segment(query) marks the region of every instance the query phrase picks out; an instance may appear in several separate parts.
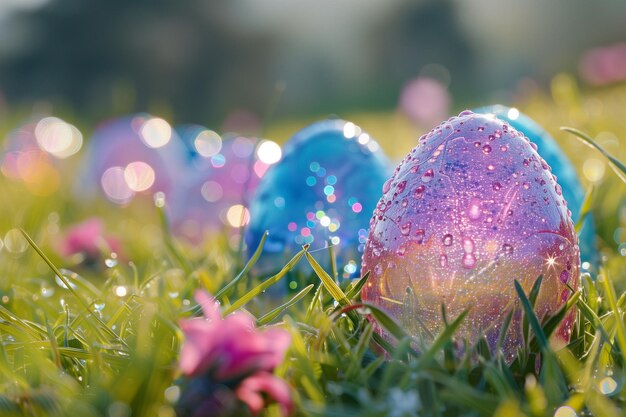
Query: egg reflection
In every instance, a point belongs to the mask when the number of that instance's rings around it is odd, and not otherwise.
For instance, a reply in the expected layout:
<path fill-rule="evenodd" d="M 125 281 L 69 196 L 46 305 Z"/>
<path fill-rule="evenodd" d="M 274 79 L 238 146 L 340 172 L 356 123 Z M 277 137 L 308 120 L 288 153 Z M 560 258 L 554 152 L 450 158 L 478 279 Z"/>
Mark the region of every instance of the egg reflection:
<path fill-rule="evenodd" d="M 167 212 L 172 230 L 175 234 L 192 242 L 200 242 L 209 233 L 227 229 L 234 231 L 247 225 L 250 220 L 250 214 L 247 203 L 249 197 L 270 165 L 279 159 L 281 154 L 280 146 L 270 140 L 262 140 L 233 135 L 229 135 L 223 138 L 209 130 L 198 126 L 187 126 L 183 129 L 176 127 L 177 132 L 186 131 L 182 136 L 189 150 L 192 162 L 185 173 L 186 181 L 172 194 L 167 203 Z"/>
<path fill-rule="evenodd" d="M 181 177 L 186 165 L 186 149 L 177 134 L 165 120 L 145 114 L 139 114 L 108 121 L 98 126 L 90 141 L 84 166 L 85 175 L 79 192 L 87 195 L 92 186 L 98 184 L 100 189 L 108 200 L 117 204 L 127 204 L 138 194 L 152 195 L 157 191 L 169 195 L 178 184 L 183 181 Z"/>

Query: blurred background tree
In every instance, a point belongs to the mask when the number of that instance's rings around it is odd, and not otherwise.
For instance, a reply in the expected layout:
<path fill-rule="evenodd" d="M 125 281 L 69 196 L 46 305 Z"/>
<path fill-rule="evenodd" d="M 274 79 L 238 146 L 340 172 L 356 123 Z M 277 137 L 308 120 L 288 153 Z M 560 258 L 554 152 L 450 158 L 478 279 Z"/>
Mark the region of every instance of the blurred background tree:
<path fill-rule="evenodd" d="M 558 0 L 547 4 L 539 0 L 523 2 L 484 0 L 469 1 L 349 0 L 341 1 L 245 0 L 231 1 L 209 0 L 1 0 L 0 5 L 0 91 L 12 107 L 44 101 L 79 111 L 82 119 L 95 121 L 116 114 L 147 110 L 165 114 L 175 122 L 215 123 L 240 108 L 262 116 L 267 110 L 277 81 L 287 86 L 276 112 L 279 117 L 318 114 L 355 109 L 388 109 L 396 106 L 398 93 L 406 81 L 421 74 L 436 78 L 448 85 L 458 104 L 508 99 L 514 86 L 527 76 L 544 83 L 560 70 L 575 70 L 582 49 L 626 38 L 626 3 L 613 0 L 592 2 Z"/>

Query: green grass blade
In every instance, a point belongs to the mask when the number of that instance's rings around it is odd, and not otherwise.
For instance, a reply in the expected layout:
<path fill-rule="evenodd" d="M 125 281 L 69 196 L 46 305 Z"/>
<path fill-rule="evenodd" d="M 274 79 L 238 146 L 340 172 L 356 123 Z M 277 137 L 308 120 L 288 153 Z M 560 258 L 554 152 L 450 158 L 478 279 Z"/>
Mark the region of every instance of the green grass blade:
<path fill-rule="evenodd" d="M 615 291 L 613 285 L 607 272 L 601 267 L 598 276 L 598 280 L 602 283 L 609 306 L 616 318 L 617 327 L 615 337 L 617 339 L 617 343 L 621 352 L 623 362 L 626 362 L 626 328 L 624 324 L 623 312 L 618 308 L 616 300 Z"/>
<path fill-rule="evenodd" d="M 156 205 L 157 212 L 161 228 L 162 233 L 163 241 L 166 247 L 171 254 L 176 260 L 184 271 L 187 276 L 191 275 L 192 270 L 191 266 L 185 257 L 181 254 L 171 236 L 168 219 L 165 213 L 164 206 Z"/>
<path fill-rule="evenodd" d="M 280 315 L 283 312 L 306 296 L 314 286 L 313 284 L 310 284 L 285 303 L 279 306 L 262 316 L 256 321 L 258 326 L 264 325 L 270 322 Z"/>
<path fill-rule="evenodd" d="M 269 232 L 264 232 L 260 242 L 252 256 L 240 273 L 232 280 L 225 286 L 216 293 L 214 297 L 217 299 L 219 299 L 224 296 L 229 295 L 231 291 L 243 277 L 247 275 L 247 274 L 257 261 L 261 255 L 267 236 L 268 238 Z"/>
<path fill-rule="evenodd" d="M 349 289 L 346 293 L 346 297 L 351 300 L 358 296 L 361 290 L 368 280 L 370 276 L 370 272 L 369 270 L 366 274 L 355 283 Z"/>
<path fill-rule="evenodd" d="M 556 313 L 548 318 L 543 326 L 543 332 L 548 339 L 556 329 L 563 319 L 569 310 L 575 305 L 576 305 L 582 293 L 579 289 L 573 296 L 572 295 L 569 299 Z M 536 337 L 531 340 L 531 350 L 536 351 L 539 347 Z"/>
<path fill-rule="evenodd" d="M 626 165 L 625 165 L 596 143 L 596 141 L 589 136 L 583 132 L 577 129 L 568 127 L 561 127 L 561 129 L 570 133 L 576 136 L 580 140 L 587 145 L 597 150 L 609 161 L 609 165 L 622 181 L 626 183 Z"/>
<path fill-rule="evenodd" d="M 329 292 L 330 294 L 342 307 L 350 305 L 352 303 L 350 301 L 335 281 L 319 264 L 309 252 L 306 252 L 306 256 L 309 263 L 315 272 L 322 282 L 324 286 Z"/>
<path fill-rule="evenodd" d="M 390 334 L 399 341 L 410 337 L 398 323 L 385 312 L 379 308 L 371 304 L 363 303 L 363 305 L 370 313 L 379 324 L 381 326 Z"/>
<path fill-rule="evenodd" d="M 278 273 L 264 281 L 255 287 L 238 299 L 224 310 L 223 314 L 224 316 L 233 312 L 242 307 L 268 288 L 275 284 L 289 272 L 297 263 L 305 253 L 306 249 L 303 249 L 295 255 Z"/>
<path fill-rule="evenodd" d="M 429 362 L 432 361 L 441 350 L 446 343 L 448 343 L 469 312 L 469 310 L 465 310 L 451 323 L 439 334 L 429 349 L 418 358 L 417 367 L 419 368 L 425 365 Z"/>
<path fill-rule="evenodd" d="M 524 292 L 522 287 L 518 280 L 514 281 L 515 288 L 519 298 L 521 301 L 525 314 L 528 318 L 529 322 L 539 346 L 543 350 L 548 348 L 548 341 L 546 335 L 545 335 L 537 317 L 534 312 L 530 301 Z"/>
<path fill-rule="evenodd" d="M 579 218 L 575 226 L 575 232 L 579 234 L 584 224 L 584 222 L 589 213 L 591 212 L 593 199 L 592 198 L 594 190 L 594 186 L 592 184 L 588 189 L 581 205 L 579 214 Z"/>
<path fill-rule="evenodd" d="M 99 331 L 102 330 L 110 336 L 126 346 L 126 342 L 122 339 L 99 318 L 91 309 L 90 305 L 85 302 L 79 294 L 77 294 L 61 271 L 55 266 L 23 228 L 19 228 L 20 231 L 30 245 L 63 283 L 68 291 L 72 294 L 84 309 L 89 312 L 91 317 L 100 325 L 93 327 Z M 87 322 L 91 322 L 88 319 Z"/>

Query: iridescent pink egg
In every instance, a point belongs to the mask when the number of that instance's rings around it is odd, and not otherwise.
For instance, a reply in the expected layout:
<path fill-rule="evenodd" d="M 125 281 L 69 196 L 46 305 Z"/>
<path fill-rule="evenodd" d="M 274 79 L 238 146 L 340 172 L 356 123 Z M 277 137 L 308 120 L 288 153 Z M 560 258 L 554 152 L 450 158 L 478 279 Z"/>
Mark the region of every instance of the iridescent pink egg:
<path fill-rule="evenodd" d="M 515 308 L 513 319 L 504 339 L 503 349 L 508 360 L 512 360 L 523 339 L 521 332 L 521 311 L 513 280 L 519 280 L 527 294 L 538 276 L 543 275 L 543 283 L 534 309 L 540 319 L 556 312 L 579 285 L 580 256 L 577 237 L 559 186 L 549 167 L 523 135 L 499 119 L 464 111 L 457 117 L 451 118 L 420 138 L 419 145 L 406 156 L 383 188 L 383 195 L 371 219 L 369 236 L 363 257 L 362 273 L 371 272 L 370 278 L 362 293 L 363 300 L 380 306 L 399 319 L 414 336 L 426 341 L 444 328 L 440 305 L 445 304 L 448 318 L 454 318 L 467 309 L 469 313 L 457 334 L 476 343 L 479 334 L 485 334 L 490 346 L 494 348 L 507 313 Z M 552 337 L 552 342 L 561 347 L 569 340 L 574 318 L 574 311 L 568 314 Z"/>

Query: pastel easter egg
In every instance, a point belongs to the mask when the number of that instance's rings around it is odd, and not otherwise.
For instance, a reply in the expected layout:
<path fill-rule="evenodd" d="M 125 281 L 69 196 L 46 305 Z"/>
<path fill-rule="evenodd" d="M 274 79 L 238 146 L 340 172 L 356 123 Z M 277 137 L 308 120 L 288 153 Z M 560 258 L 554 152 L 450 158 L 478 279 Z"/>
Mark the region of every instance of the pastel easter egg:
<path fill-rule="evenodd" d="M 479 334 L 484 334 L 493 349 L 510 309 L 516 310 L 504 339 L 503 349 L 509 362 L 523 341 L 521 330 L 521 312 L 513 281 L 518 280 L 528 294 L 538 276 L 543 275 L 543 283 L 534 308 L 540 319 L 558 310 L 578 286 L 580 262 L 578 241 L 561 189 L 546 162 L 537 153 L 530 141 L 507 123 L 495 117 L 465 111 L 440 125 L 419 139 L 419 144 L 405 158 L 382 188 L 383 194 L 371 219 L 369 236 L 363 257 L 362 274 L 372 273 L 362 292 L 363 300 L 378 305 L 400 320 L 405 328 L 418 338 L 426 342 L 443 329 L 442 303 L 450 320 L 468 309 L 468 315 L 457 333 L 475 343 Z M 568 341 L 575 315 L 571 311 L 551 338 L 555 344 L 562 345 Z"/>
<path fill-rule="evenodd" d="M 390 164 L 377 142 L 353 123 L 337 119 L 329 119 L 312 124 L 297 133 L 284 145 L 283 159 L 269 170 L 260 183 L 250 204 L 251 221 L 246 234 L 246 242 L 249 251 L 253 251 L 257 246 L 264 232 L 269 231 L 263 254 L 257 266 L 258 271 L 268 273 L 279 269 L 305 244 L 310 244 L 310 248 L 323 266 L 329 268 L 328 243 L 332 244 L 340 273 L 345 278 L 358 276 L 358 263 L 366 238 L 369 219 L 377 201 L 380 188 L 391 172 Z M 303 261 L 300 271 L 311 272 Z"/>
<path fill-rule="evenodd" d="M 533 120 L 516 109 L 498 105 L 492 105 L 473 110 L 477 113 L 492 114 L 504 121 L 523 134 L 533 143 L 537 146 L 537 151 L 550 167 L 562 188 L 563 196 L 571 213 L 572 220 L 576 224 L 580 218 L 580 210 L 585 196 L 585 192 L 573 165 L 561 148 L 548 132 Z M 588 214 L 579 233 L 579 243 L 581 254 L 581 260 L 595 264 L 597 260 L 596 232 L 592 214 Z"/>
<path fill-rule="evenodd" d="M 186 181 L 178 187 L 167 201 L 167 213 L 173 233 L 194 243 L 200 242 L 209 234 L 226 230 L 235 231 L 248 224 L 250 217 L 248 202 L 252 193 L 269 167 L 281 158 L 281 147 L 272 141 L 230 135 L 223 140 L 215 133 L 205 134 L 206 130 L 196 131 L 192 143 L 197 152 L 192 162 L 184 174 Z"/>
<path fill-rule="evenodd" d="M 164 192 L 167 196 L 175 188 L 180 174 L 186 166 L 186 149 L 171 127 L 165 120 L 144 113 L 105 122 L 98 127 L 90 140 L 84 167 L 85 177 L 80 192 L 85 194 L 96 185 L 111 202 L 124 205 L 128 203 L 137 195 L 151 196 L 156 192 Z"/>

